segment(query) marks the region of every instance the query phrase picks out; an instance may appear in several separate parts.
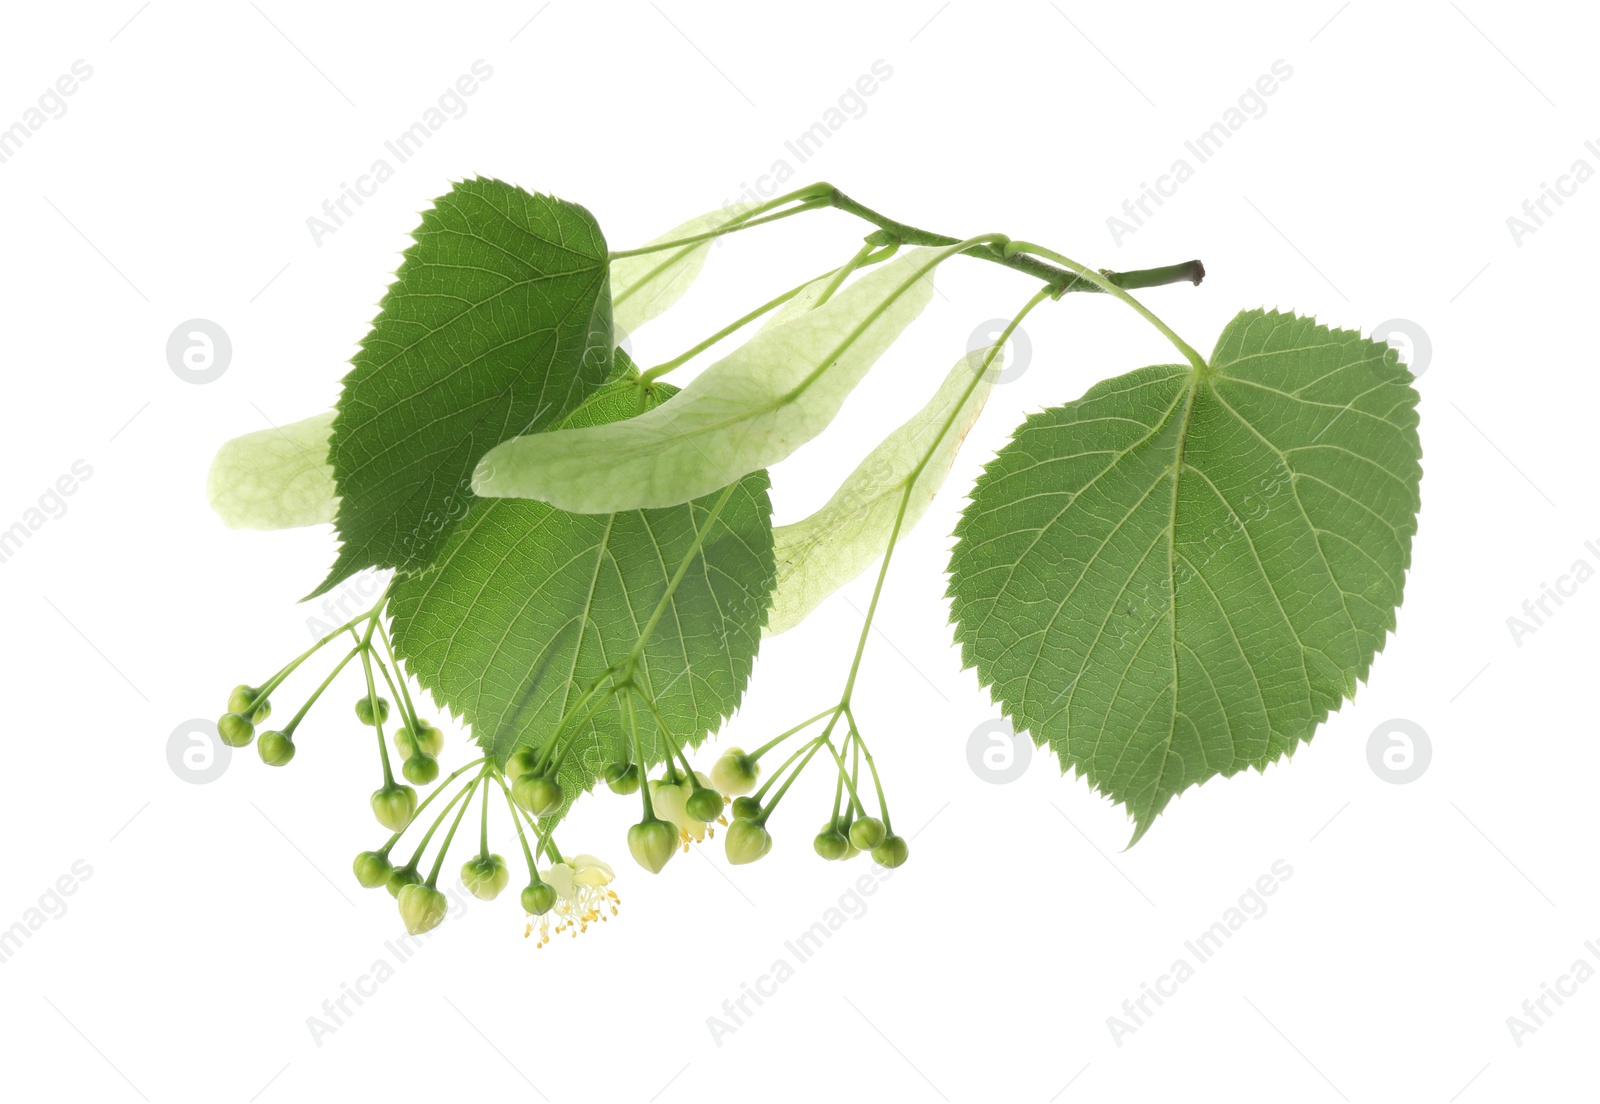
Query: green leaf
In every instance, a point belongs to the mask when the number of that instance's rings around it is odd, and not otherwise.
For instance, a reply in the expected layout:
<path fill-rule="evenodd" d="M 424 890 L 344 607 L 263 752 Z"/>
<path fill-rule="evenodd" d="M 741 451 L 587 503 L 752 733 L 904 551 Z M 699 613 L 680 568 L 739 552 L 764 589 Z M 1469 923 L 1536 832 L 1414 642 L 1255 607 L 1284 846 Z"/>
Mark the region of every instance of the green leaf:
<path fill-rule="evenodd" d="M 491 179 L 475 178 L 458 183 L 427 212 L 344 383 L 330 453 L 341 498 L 337 524 L 343 544 L 338 561 L 317 594 L 366 565 L 412 569 L 424 566 L 472 504 L 470 475 L 482 454 L 504 439 L 554 426 L 607 379 L 613 368 L 606 243 L 593 217 L 582 207 Z"/>
<path fill-rule="evenodd" d="M 430 570 L 397 578 L 390 605 L 396 647 L 413 676 L 473 729 L 476 740 L 503 765 L 514 748 L 543 740 L 590 682 L 632 649 L 716 499 L 715 495 L 675 507 L 603 515 L 566 513 L 539 502 L 516 499 L 478 500 L 450 536 Z M 774 573 L 767 474 L 763 470 L 743 477 L 659 621 L 642 655 L 636 675 L 647 682 L 676 739 L 697 745 L 735 709 L 748 681 L 769 602 Z M 624 731 L 618 705 L 608 704 L 585 726 L 560 775 L 569 798 L 587 790 L 619 752 Z M 629 416 L 639 407 L 640 391 L 632 380 L 617 383 L 582 406 L 569 424 L 601 424 Z M 663 760 L 664 746 L 648 713 L 639 708 L 640 729 L 651 764 Z M 652 401 L 674 390 L 658 383 L 648 392 Z"/>
<path fill-rule="evenodd" d="M 232 439 L 219 448 L 208 475 L 207 494 L 213 509 L 230 528 L 265 530 L 298 527 L 333 521 L 337 504 L 333 470 L 326 460 L 335 414 L 329 411 L 289 425 L 266 429 Z"/>
<path fill-rule="evenodd" d="M 986 349 L 967 354 L 954 366 L 930 401 L 914 416 L 887 436 L 844 481 L 823 508 L 799 522 L 775 528 L 777 582 L 766 632 L 770 637 L 801 623 L 823 600 L 858 575 L 887 551 L 903 499 L 907 503 L 896 541 L 904 537 L 919 522 L 941 486 L 966 435 L 979 416 L 1002 367 L 1003 351 L 998 351 L 985 367 Z"/>
<path fill-rule="evenodd" d="M 1415 392 L 1395 353 L 1384 345 L 1286 313 L 1243 312 L 1225 328 L 1205 373 L 1173 365 L 1145 368 L 1096 385 L 1077 401 L 1031 416 L 980 477 L 957 531 L 949 591 L 963 654 L 1017 725 L 1129 810 L 1140 838 L 1174 795 L 1211 777 L 1262 768 L 1293 751 L 1364 679 L 1395 620 L 1415 530 L 1421 473 Z"/>
<path fill-rule="evenodd" d="M 614 260 L 610 266 L 614 324 L 619 335 L 631 333 L 647 322 L 663 313 L 678 301 L 696 279 L 716 239 L 707 239 L 700 243 Z M 648 245 L 680 240 L 716 230 L 736 220 L 755 205 L 748 203 L 737 203 L 695 218 L 652 240 Z"/>
<path fill-rule="evenodd" d="M 820 306 L 759 330 L 751 339 L 701 373 L 673 399 L 636 418 L 614 424 L 533 434 L 508 441 L 488 453 L 474 476 L 473 490 L 481 496 L 534 498 L 574 512 L 597 513 L 675 505 L 710 493 L 743 475 L 778 462 L 827 427 L 853 388 L 933 296 L 932 268 L 940 251 L 919 248 L 860 277 Z"/>

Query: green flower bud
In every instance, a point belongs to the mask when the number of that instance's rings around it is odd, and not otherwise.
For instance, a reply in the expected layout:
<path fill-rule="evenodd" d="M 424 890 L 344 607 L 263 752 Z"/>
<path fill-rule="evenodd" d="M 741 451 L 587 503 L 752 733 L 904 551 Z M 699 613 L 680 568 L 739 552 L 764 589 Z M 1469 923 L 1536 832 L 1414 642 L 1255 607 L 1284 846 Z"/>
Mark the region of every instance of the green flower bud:
<path fill-rule="evenodd" d="M 908 844 L 903 838 L 897 835 L 889 835 L 876 847 L 872 851 L 873 860 L 887 868 L 897 868 L 906 862 L 908 855 Z"/>
<path fill-rule="evenodd" d="M 355 875 L 359 883 L 365 888 L 374 888 L 386 885 L 394 869 L 386 854 L 372 851 L 364 851 L 356 856 L 353 865 Z"/>
<path fill-rule="evenodd" d="M 860 849 L 851 841 L 851 831 L 854 824 L 853 809 L 848 809 L 833 821 L 835 829 L 846 838 L 847 848 L 838 861 L 849 861 L 861 853 Z"/>
<path fill-rule="evenodd" d="M 640 772 L 635 764 L 618 762 L 608 767 L 605 773 L 605 779 L 608 786 L 614 793 L 621 795 L 629 795 L 637 792 L 640 785 Z"/>
<path fill-rule="evenodd" d="M 851 844 L 860 850 L 871 851 L 880 845 L 885 840 L 885 827 L 880 819 L 872 817 L 867 817 L 855 822 L 849 829 L 849 839 Z"/>
<path fill-rule="evenodd" d="M 467 889 L 476 897 L 483 900 L 493 900 L 509 883 L 510 874 L 504 859 L 496 854 L 476 856 L 462 865 L 461 878 Z"/>
<path fill-rule="evenodd" d="M 410 782 L 420 786 L 431 784 L 439 776 L 440 770 L 437 759 L 430 755 L 420 751 L 405 760 L 402 767 L 403 776 Z"/>
<path fill-rule="evenodd" d="M 260 726 L 271 716 L 272 708 L 269 700 L 261 698 L 249 716 L 255 726 Z"/>
<path fill-rule="evenodd" d="M 258 752 L 262 761 L 269 766 L 285 766 L 293 759 L 296 749 L 291 737 L 287 734 L 279 731 L 269 731 L 261 734 L 257 744 Z"/>
<path fill-rule="evenodd" d="M 843 859 L 851 847 L 850 840 L 831 823 L 826 826 L 814 837 L 813 846 L 816 853 L 825 860 L 834 861 Z"/>
<path fill-rule="evenodd" d="M 772 838 L 764 826 L 754 820 L 735 819 L 725 834 L 725 849 L 728 862 L 738 865 L 754 862 L 764 856 L 772 846 Z"/>
<path fill-rule="evenodd" d="M 520 777 L 534 773 L 537 769 L 539 754 L 533 747 L 523 746 L 515 749 L 508 758 L 504 772 L 507 778 L 514 782 Z"/>
<path fill-rule="evenodd" d="M 419 719 L 416 740 L 418 749 L 436 758 L 440 756 L 444 748 L 445 737 L 442 731 L 427 721 Z"/>
<path fill-rule="evenodd" d="M 740 796 L 733 800 L 731 809 L 734 819 L 753 819 L 759 816 L 762 810 L 761 803 L 753 796 Z"/>
<path fill-rule="evenodd" d="M 422 880 L 420 873 L 415 866 L 397 867 L 391 872 L 386 882 L 386 886 L 391 895 L 397 897 L 402 889 L 408 885 L 420 884 Z"/>
<path fill-rule="evenodd" d="M 444 741 L 442 731 L 426 722 L 419 722 L 415 732 L 411 726 L 403 725 L 396 728 L 393 733 L 393 742 L 396 750 L 402 760 L 410 759 L 419 751 L 436 758 L 442 753 Z"/>
<path fill-rule="evenodd" d="M 371 726 L 386 721 L 389 714 L 389 703 L 384 699 L 380 697 L 376 699 L 377 703 L 375 710 L 371 696 L 364 696 L 355 702 L 355 711 L 362 724 Z"/>
<path fill-rule="evenodd" d="M 703 823 L 711 822 L 721 816 L 725 802 L 722 794 L 716 790 L 705 788 L 699 788 L 694 791 L 687 800 L 685 807 L 687 814 L 694 819 Z"/>
<path fill-rule="evenodd" d="M 256 699 L 260 692 L 259 688 L 244 684 L 240 684 L 231 690 L 228 702 L 228 711 L 240 714 L 249 714 L 256 703 Z"/>
<path fill-rule="evenodd" d="M 760 773 L 760 768 L 756 760 L 736 746 L 726 750 L 713 765 L 711 772 L 711 781 L 718 790 L 731 796 L 741 796 L 753 792 Z"/>
<path fill-rule="evenodd" d="M 629 849 L 636 861 L 650 873 L 659 873 L 676 852 L 679 844 L 679 833 L 675 826 L 665 821 L 653 820 L 637 823 L 629 828 L 627 838 Z"/>
<path fill-rule="evenodd" d="M 398 895 L 399 912 L 409 934 L 416 935 L 432 930 L 443 920 L 448 909 L 448 901 L 444 894 L 435 888 L 421 884 L 410 884 L 401 888 Z"/>
<path fill-rule="evenodd" d="M 410 821 L 417 807 L 417 793 L 411 786 L 392 784 L 373 792 L 370 799 L 371 808 L 380 824 L 394 832 L 402 831 Z"/>
<path fill-rule="evenodd" d="M 535 915 L 542 915 L 554 907 L 558 896 L 556 889 L 543 881 L 528 885 L 521 891 L 520 900 L 525 912 Z"/>
<path fill-rule="evenodd" d="M 254 735 L 254 724 L 249 718 L 237 712 L 228 712 L 219 717 L 217 724 L 218 733 L 223 742 L 231 747 L 244 747 L 250 743 Z"/>
<path fill-rule="evenodd" d="M 526 774 L 518 778 L 512 788 L 513 799 L 533 816 L 544 816 L 558 811 L 565 802 L 565 795 L 560 785 L 549 776 Z"/>

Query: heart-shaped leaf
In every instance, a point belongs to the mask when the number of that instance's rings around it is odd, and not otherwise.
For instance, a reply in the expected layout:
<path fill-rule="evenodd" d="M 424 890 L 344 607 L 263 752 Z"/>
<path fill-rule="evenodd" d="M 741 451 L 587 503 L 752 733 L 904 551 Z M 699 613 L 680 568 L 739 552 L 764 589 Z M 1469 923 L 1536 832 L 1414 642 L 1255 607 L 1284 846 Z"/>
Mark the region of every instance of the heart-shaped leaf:
<path fill-rule="evenodd" d="M 1421 472 L 1416 391 L 1393 349 L 1288 313 L 1241 312 L 1224 331 L 1205 371 L 1174 365 L 1148 367 L 1098 384 L 1077 401 L 1031 416 L 980 477 L 956 533 L 949 592 L 962 653 L 1014 722 L 1129 810 L 1139 839 L 1174 795 L 1211 777 L 1264 766 L 1292 752 L 1363 680 L 1396 619 L 1415 530 Z"/>

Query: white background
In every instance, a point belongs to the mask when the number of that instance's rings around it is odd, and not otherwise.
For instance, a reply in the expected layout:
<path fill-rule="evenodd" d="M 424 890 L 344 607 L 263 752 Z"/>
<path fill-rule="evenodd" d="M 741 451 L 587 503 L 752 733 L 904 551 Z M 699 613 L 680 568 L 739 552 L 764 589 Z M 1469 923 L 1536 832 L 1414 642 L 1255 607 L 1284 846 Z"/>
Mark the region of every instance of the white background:
<path fill-rule="evenodd" d="M 484 5 L 193 4 L 9 7 L 0 39 L 0 127 L 14 123 L 79 58 L 94 74 L 0 171 L 6 233 L 0 284 L 6 355 L 0 529 L 19 519 L 80 458 L 94 474 L 0 571 L 7 701 L 0 929 L 20 921 L 79 859 L 93 872 L 0 968 L 0 1066 L 10 1099 L 323 1100 L 364 1092 L 673 1101 L 734 1094 L 764 1099 L 1487 1101 L 1591 1098 L 1600 983 L 1585 984 L 1517 1046 L 1506 1018 L 1597 951 L 1594 677 L 1600 581 L 1584 585 L 1519 645 L 1506 622 L 1580 559 L 1600 567 L 1593 486 L 1595 242 L 1600 182 L 1590 181 L 1519 245 L 1505 222 L 1580 157 L 1599 170 L 1592 20 L 1567 4 L 1094 5 L 1066 3 Z M 570 820 L 564 844 L 614 861 L 622 914 L 580 939 L 535 950 L 511 895 L 450 920 L 319 1045 L 307 1021 L 373 967 L 402 929 L 388 895 L 355 886 L 348 861 L 381 835 L 365 806 L 374 767 L 353 717 L 334 707 L 282 773 L 241 752 L 214 783 L 194 785 L 168 765 L 169 736 L 305 646 L 311 608 L 294 605 L 332 560 L 331 532 L 230 533 L 206 509 L 204 472 L 224 439 L 326 409 L 420 210 L 454 178 L 480 172 L 585 203 L 620 249 L 735 198 L 780 160 L 905 220 L 959 235 L 1003 231 L 1114 269 L 1204 258 L 1206 283 L 1147 291 L 1145 301 L 1203 350 L 1239 308 L 1279 305 L 1362 331 L 1401 317 L 1431 338 L 1422 391 L 1423 506 L 1400 624 L 1358 696 L 1287 764 L 1187 792 L 1131 852 L 1127 818 L 1039 752 L 1020 781 L 994 785 L 968 764 L 969 735 L 997 712 L 951 645 L 941 568 L 964 487 L 1027 411 L 1074 398 L 1097 379 L 1172 356 L 1158 335 L 1113 301 L 1074 296 L 1029 318 L 1033 363 L 992 398 L 946 490 L 896 560 L 857 698 L 913 858 L 731 1035 L 708 1027 L 870 868 L 816 861 L 808 844 L 828 800 L 820 779 L 792 794 L 771 857 L 730 870 L 717 843 L 649 878 L 629 861 L 621 837 L 635 804 L 603 795 Z M 799 518 L 941 377 L 980 322 L 1014 312 L 1032 288 L 1018 275 L 973 261 L 945 266 L 937 299 L 826 436 L 774 471 L 779 521 Z M 828 211 L 747 234 L 715 251 L 692 296 L 633 340 L 641 362 L 665 359 L 760 299 L 848 256 L 864 227 Z M 859 630 L 868 577 L 763 651 L 746 704 L 722 740 L 749 746 L 828 703 Z M 479 58 L 494 76 L 345 226 L 315 244 L 306 223 Z M 1281 58 L 1294 75 L 1145 225 L 1116 243 L 1106 222 Z M 1294 873 L 1215 957 L 1118 1045 L 1107 1024 L 1280 859 Z M 168 368 L 167 335 L 197 316 L 226 328 L 234 357 L 220 380 L 197 387 Z M 1396 717 L 1423 727 L 1433 759 L 1418 781 L 1394 785 L 1368 765 L 1368 738 Z M 804 165 L 786 147 L 881 58 L 893 73 Z"/>

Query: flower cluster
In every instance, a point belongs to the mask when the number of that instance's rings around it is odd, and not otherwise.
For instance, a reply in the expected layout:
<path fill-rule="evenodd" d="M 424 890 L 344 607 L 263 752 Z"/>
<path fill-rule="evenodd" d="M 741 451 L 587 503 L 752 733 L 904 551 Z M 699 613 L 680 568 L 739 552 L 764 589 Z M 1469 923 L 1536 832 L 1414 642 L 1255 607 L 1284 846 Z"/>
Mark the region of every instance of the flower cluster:
<path fill-rule="evenodd" d="M 706 773 L 695 770 L 652 699 L 628 669 L 608 671 L 609 686 L 598 682 L 541 741 L 519 745 L 503 758 L 480 756 L 440 780 L 444 733 L 416 711 L 382 621 L 383 600 L 374 609 L 337 630 L 261 684 L 235 686 L 217 726 L 222 739 L 235 748 L 255 743 L 263 763 L 283 767 L 295 759 L 297 733 L 309 712 L 347 665 L 359 659 L 366 692 L 353 703 L 357 722 L 373 730 L 382 783 L 368 798 L 374 817 L 390 833 L 386 841 L 355 856 L 353 874 L 362 887 L 387 889 L 412 935 L 432 930 L 445 919 L 448 900 L 437 884 L 458 830 L 474 805 L 478 810 L 478 848 L 460 867 L 460 881 L 477 899 L 494 900 L 511 885 L 512 872 L 505 858 L 490 848 L 491 807 L 505 806 L 529 876 L 518 897 L 527 917 L 525 933 L 543 947 L 556 935 L 576 936 L 619 912 L 612 867 L 589 853 L 564 857 L 554 838 L 555 828 L 573 798 L 562 778 L 582 726 L 602 703 L 620 695 L 627 724 L 614 738 L 615 759 L 602 775 L 613 793 L 640 796 L 644 817 L 627 830 L 628 850 L 644 869 L 658 874 L 673 856 L 722 832 L 725 856 L 733 865 L 758 861 L 773 848 L 768 822 L 796 779 L 814 760 L 832 765 L 837 775 L 832 813 L 812 844 L 825 860 L 846 860 L 864 851 L 886 867 L 906 861 L 907 843 L 892 832 L 880 778 L 846 702 L 788 730 L 752 753 L 729 747 Z M 272 696 L 310 656 L 347 633 L 353 645 L 282 728 L 256 732 L 273 714 Z M 795 747 L 760 788 L 762 758 L 819 721 L 823 730 Z M 636 701 L 657 724 L 661 740 L 648 748 L 639 729 Z M 644 777 L 652 759 L 663 766 L 659 778 Z M 400 714 L 388 741 L 383 733 L 394 709 Z M 869 814 L 862 791 L 875 798 L 877 814 Z M 408 857 L 399 850 L 407 837 L 415 837 Z M 397 780 L 389 744 L 402 763 Z M 393 703 L 378 693 L 380 684 L 393 696 Z M 419 799 L 417 787 L 434 787 Z"/>

